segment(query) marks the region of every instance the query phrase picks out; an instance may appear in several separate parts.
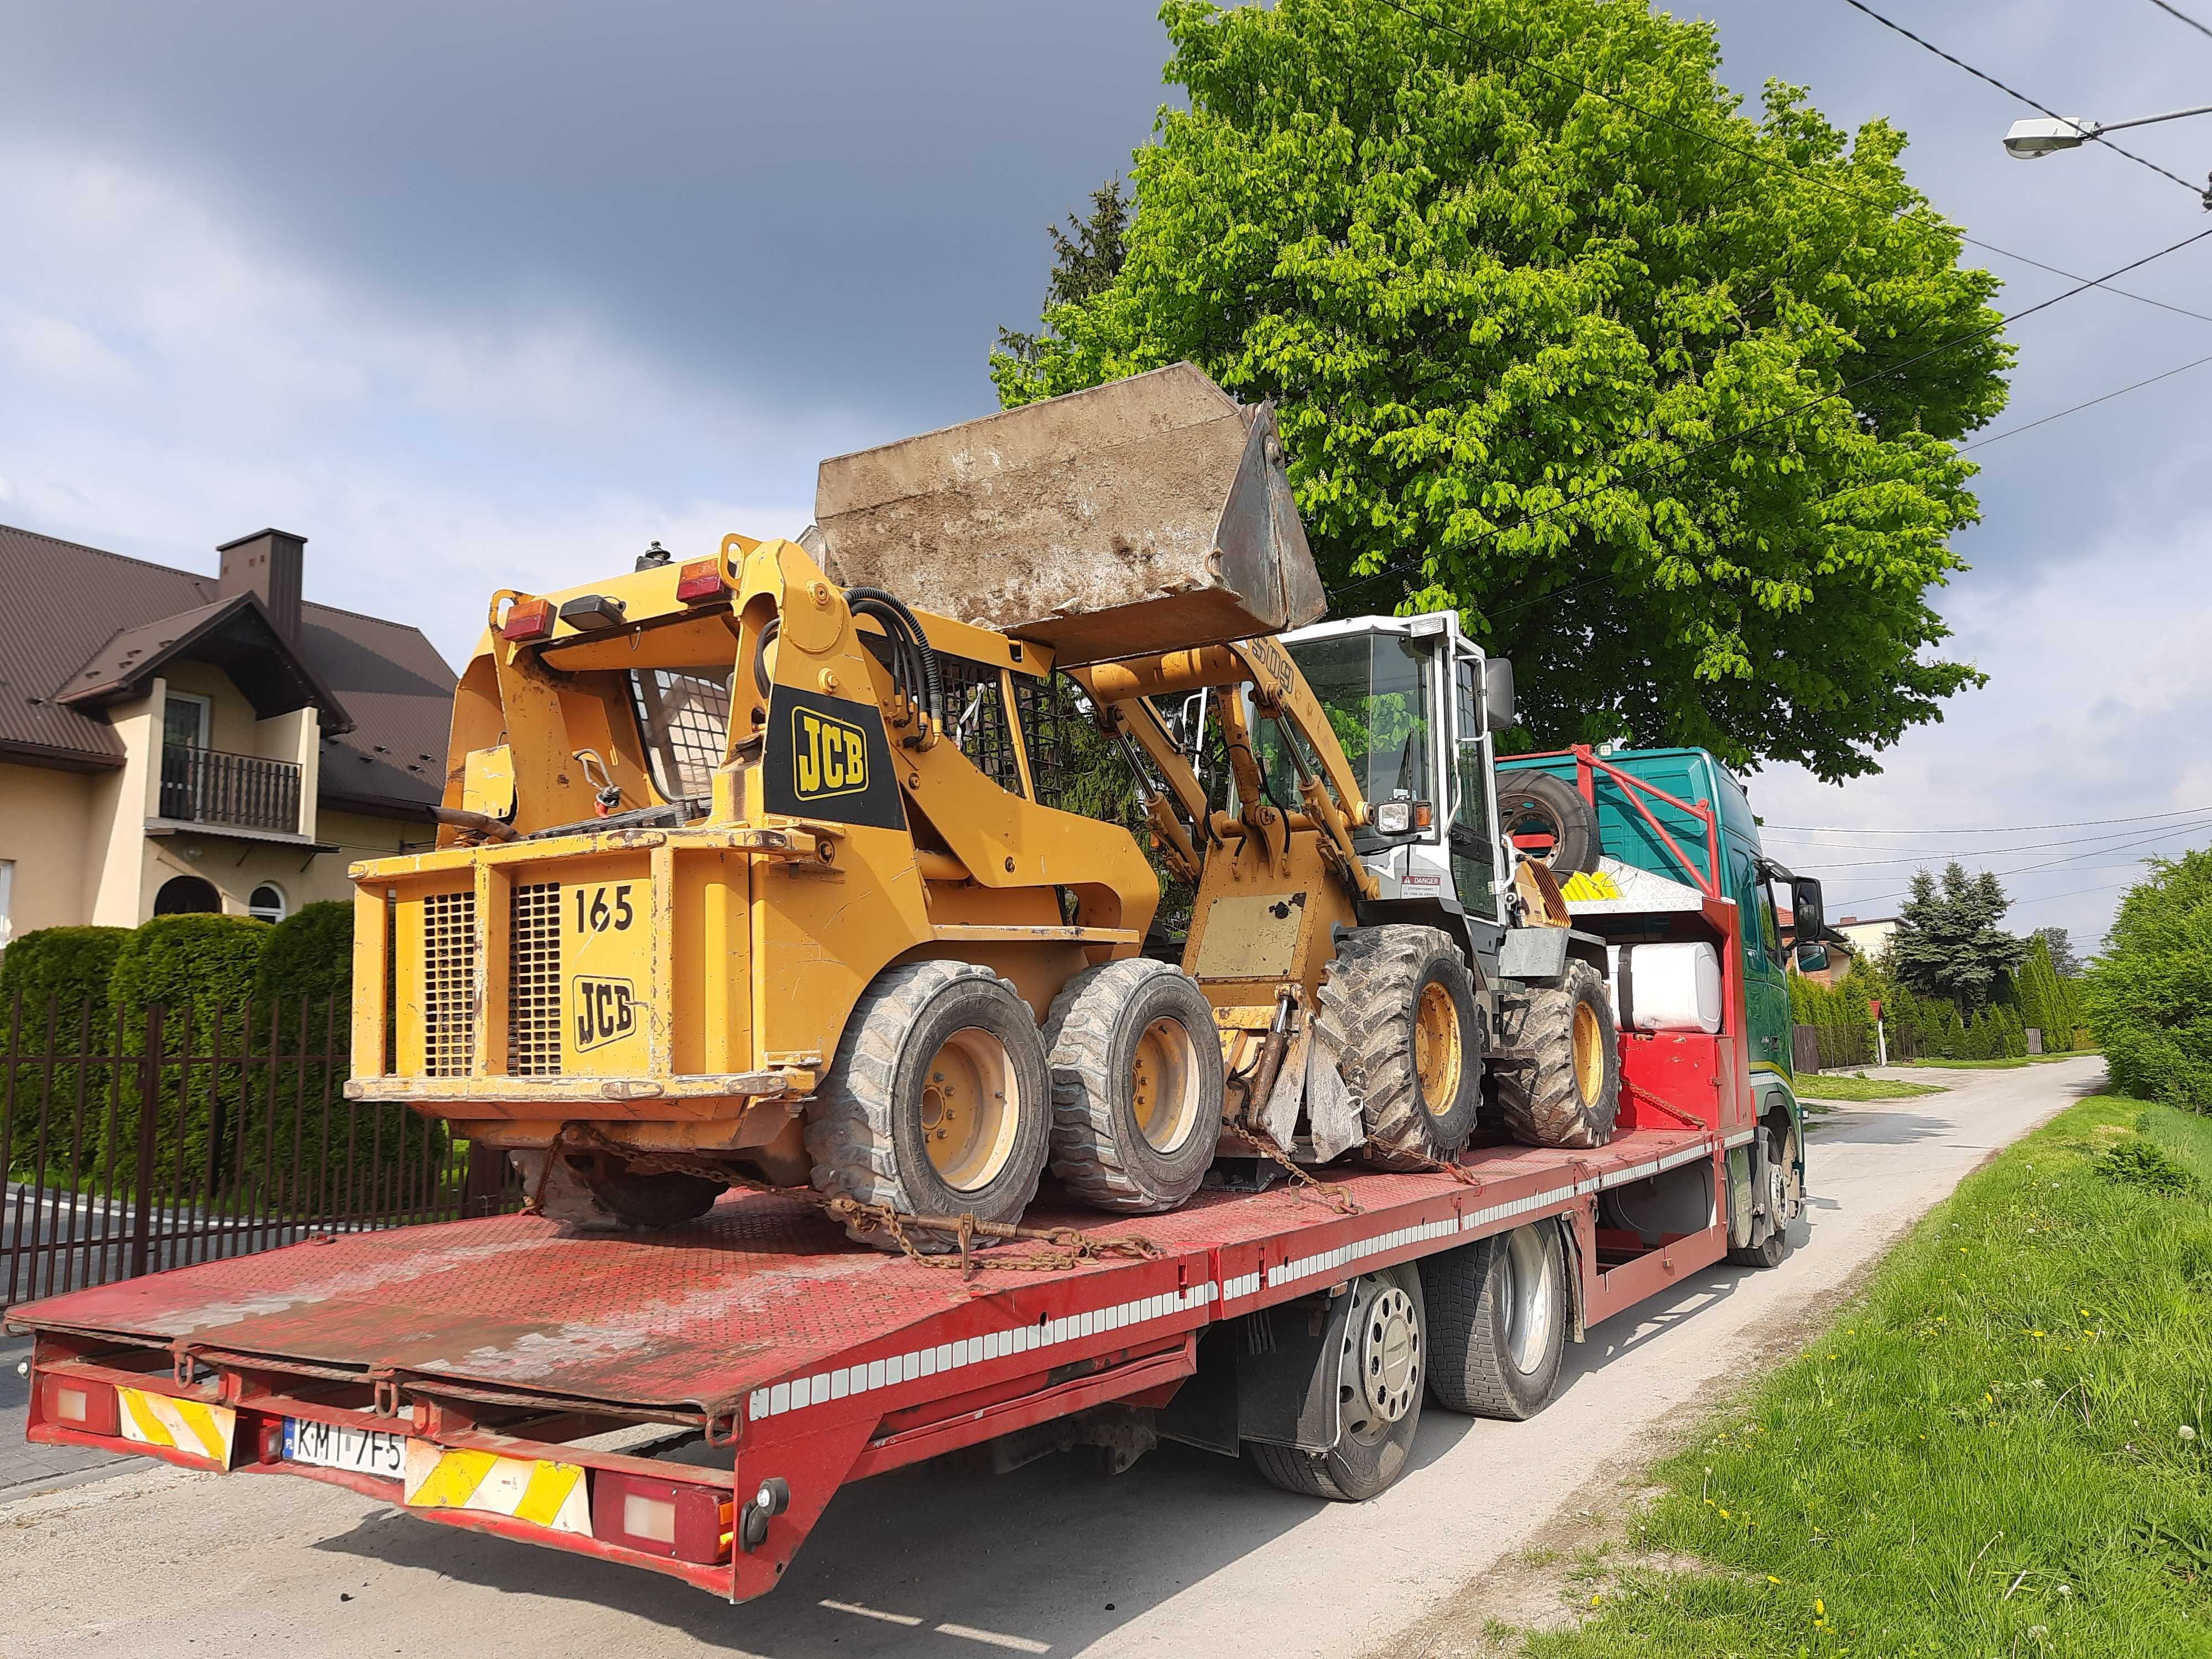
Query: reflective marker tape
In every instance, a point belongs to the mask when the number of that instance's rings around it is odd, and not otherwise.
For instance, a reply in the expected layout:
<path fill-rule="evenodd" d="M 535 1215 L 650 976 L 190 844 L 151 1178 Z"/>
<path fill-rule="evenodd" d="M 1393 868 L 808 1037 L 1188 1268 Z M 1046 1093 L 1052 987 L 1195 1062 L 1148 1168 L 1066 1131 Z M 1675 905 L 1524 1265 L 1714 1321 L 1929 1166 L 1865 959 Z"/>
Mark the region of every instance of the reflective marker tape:
<path fill-rule="evenodd" d="M 228 1468 L 235 1431 L 236 1413 L 231 1408 L 163 1395 L 120 1386 L 116 1389 L 122 1406 L 121 1424 L 124 1437 L 137 1443 L 173 1449 Z"/>
<path fill-rule="evenodd" d="M 591 1528 L 585 1471 L 580 1466 L 550 1461 L 509 1458 L 483 1451 L 441 1449 L 434 1443 L 410 1437 L 406 1443 L 404 1502 L 407 1507 L 464 1509 L 506 1515 L 551 1530 L 589 1535 Z"/>

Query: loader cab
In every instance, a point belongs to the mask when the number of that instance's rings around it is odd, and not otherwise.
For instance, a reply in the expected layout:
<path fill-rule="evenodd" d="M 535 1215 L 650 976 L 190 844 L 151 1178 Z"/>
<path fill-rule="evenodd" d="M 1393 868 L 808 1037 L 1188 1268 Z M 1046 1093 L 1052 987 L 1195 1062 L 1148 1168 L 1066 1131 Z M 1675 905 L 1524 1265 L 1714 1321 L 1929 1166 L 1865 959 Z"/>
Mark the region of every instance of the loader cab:
<path fill-rule="evenodd" d="M 1371 617 L 1323 623 L 1279 637 L 1329 718 L 1335 736 L 1360 776 L 1370 821 L 1354 834 L 1354 847 L 1380 884 L 1382 901 L 1436 901 L 1446 909 L 1498 922 L 1511 866 L 1500 842 L 1492 779 L 1493 730 L 1511 721 L 1510 690 L 1501 688 L 1498 671 L 1462 632 L 1456 613 L 1439 612 L 1406 617 Z"/>

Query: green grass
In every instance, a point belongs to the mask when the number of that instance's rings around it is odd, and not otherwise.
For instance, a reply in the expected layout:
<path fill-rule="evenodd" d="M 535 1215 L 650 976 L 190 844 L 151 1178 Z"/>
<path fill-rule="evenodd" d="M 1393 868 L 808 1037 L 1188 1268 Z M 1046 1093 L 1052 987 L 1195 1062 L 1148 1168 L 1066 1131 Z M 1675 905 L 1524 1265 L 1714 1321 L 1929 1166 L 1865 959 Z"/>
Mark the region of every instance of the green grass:
<path fill-rule="evenodd" d="M 1942 1086 L 1828 1073 L 1797 1073 L 1792 1079 L 1792 1087 L 1801 1099 L 1856 1102 L 1907 1098 L 1945 1091 Z"/>
<path fill-rule="evenodd" d="M 1901 1067 L 1978 1070 L 1990 1069 L 2013 1069 L 2029 1066 L 2051 1064 L 2092 1056 L 2100 1051 L 2084 1050 L 2031 1056 L 2011 1056 L 1977 1060 L 1959 1060 L 1935 1058 L 1897 1061 Z"/>
<path fill-rule="evenodd" d="M 1531 1637 L 1527 1652 L 1541 1659 L 1705 1659 L 1709 1656 L 2212 1656 L 2212 1121 L 2102 1096 L 2079 1103 L 1973 1176 L 1902 1243 L 1828 1333 L 1656 1471 L 1665 1489 L 1631 1540 L 1701 1559 L 1706 1570 L 1674 1573 L 1627 1567 L 1580 1630 Z"/>

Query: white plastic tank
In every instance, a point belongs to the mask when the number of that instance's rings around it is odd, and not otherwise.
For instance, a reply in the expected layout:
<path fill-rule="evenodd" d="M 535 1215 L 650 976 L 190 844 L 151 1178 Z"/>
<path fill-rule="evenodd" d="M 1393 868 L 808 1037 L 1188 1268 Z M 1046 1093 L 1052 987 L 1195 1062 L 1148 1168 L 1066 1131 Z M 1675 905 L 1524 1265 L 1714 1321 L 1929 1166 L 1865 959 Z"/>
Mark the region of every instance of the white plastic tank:
<path fill-rule="evenodd" d="M 1645 1033 L 1719 1031 L 1723 1018 L 1723 975 L 1717 951 L 1711 943 L 1694 941 L 1608 946 L 1609 988 L 1619 1026 Z"/>

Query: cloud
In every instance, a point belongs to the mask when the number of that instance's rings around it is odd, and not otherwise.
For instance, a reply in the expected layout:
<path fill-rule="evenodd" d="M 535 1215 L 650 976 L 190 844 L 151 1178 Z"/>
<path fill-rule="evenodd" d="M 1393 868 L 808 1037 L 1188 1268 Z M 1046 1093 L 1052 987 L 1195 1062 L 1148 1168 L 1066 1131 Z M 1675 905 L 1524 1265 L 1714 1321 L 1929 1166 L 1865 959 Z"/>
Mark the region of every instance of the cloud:
<path fill-rule="evenodd" d="M 0 445 L 9 457 L 9 514 L 29 528 L 186 568 L 211 569 L 216 543 L 272 521 L 310 537 L 310 598 L 418 622 L 451 658 L 473 641 L 488 592 L 507 582 L 552 586 L 621 567 L 653 537 L 680 552 L 708 552 L 726 530 L 793 534 L 809 517 L 813 461 L 872 435 L 857 417 L 682 380 L 585 314 L 550 306 L 520 308 L 491 324 L 407 313 L 386 296 L 283 257 L 166 178 L 117 165 L 21 147 L 0 149 L 0 219 L 16 228 L 22 255 L 0 274 L 0 371 L 13 390 L 0 408 Z"/>

